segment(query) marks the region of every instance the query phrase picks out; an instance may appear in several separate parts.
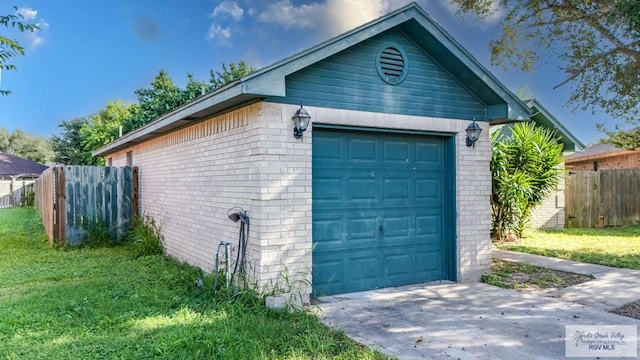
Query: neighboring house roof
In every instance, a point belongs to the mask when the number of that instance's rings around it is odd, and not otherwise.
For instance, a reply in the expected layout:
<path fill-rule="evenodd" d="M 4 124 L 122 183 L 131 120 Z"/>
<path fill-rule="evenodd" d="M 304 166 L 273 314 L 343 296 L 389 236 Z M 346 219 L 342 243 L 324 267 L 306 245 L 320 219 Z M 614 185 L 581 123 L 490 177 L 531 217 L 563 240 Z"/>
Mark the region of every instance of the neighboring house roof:
<path fill-rule="evenodd" d="M 554 130 L 559 137 L 565 151 L 579 151 L 585 148 L 585 145 L 574 135 L 552 114 L 536 99 L 530 99 L 523 102 L 532 109 L 531 121 L 535 122 L 536 124 L 548 129 Z M 505 124 L 503 125 L 493 126 L 491 131 L 500 131 L 500 136 L 510 136 L 511 132 L 512 124 Z"/>
<path fill-rule="evenodd" d="M 630 150 L 618 148 L 612 145 L 599 142 L 586 147 L 583 151 L 577 152 L 567 157 L 566 163 L 571 163 L 575 162 L 592 160 L 621 155 L 622 154 L 640 154 L 639 151 Z"/>
<path fill-rule="evenodd" d="M 206 94 L 142 127 L 131 132 L 94 152 L 94 156 L 106 155 L 144 141 L 205 119 L 234 107 L 272 97 L 286 97 L 285 77 L 384 32 L 394 28 L 399 28 L 435 59 L 441 67 L 451 74 L 470 92 L 487 106 L 486 120 L 494 124 L 528 120 L 530 116 L 530 109 L 501 83 L 438 24 L 414 2 L 407 6 L 357 28 L 246 76 L 210 93 Z"/>
<path fill-rule="evenodd" d="M 39 175 L 47 169 L 48 167 L 33 161 L 21 158 L 17 156 L 4 153 L 0 152 L 0 176 L 32 175 Z"/>

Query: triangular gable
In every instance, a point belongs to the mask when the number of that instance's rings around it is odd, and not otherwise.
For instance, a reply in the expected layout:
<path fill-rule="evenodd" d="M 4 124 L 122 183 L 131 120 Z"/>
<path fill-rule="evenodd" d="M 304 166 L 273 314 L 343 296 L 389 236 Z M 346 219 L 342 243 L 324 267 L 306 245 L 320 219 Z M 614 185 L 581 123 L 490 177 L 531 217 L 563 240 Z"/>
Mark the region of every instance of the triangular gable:
<path fill-rule="evenodd" d="M 246 76 L 215 91 L 202 96 L 146 125 L 127 134 L 93 153 L 96 156 L 104 155 L 147 140 L 204 119 L 233 107 L 268 97 L 286 97 L 286 78 L 290 75 L 396 27 L 406 33 L 450 73 L 455 75 L 456 79 L 478 99 L 486 105 L 485 119 L 493 124 L 528 120 L 530 115 L 529 108 L 503 85 L 468 52 L 414 2 L 407 6 L 357 28 Z"/>

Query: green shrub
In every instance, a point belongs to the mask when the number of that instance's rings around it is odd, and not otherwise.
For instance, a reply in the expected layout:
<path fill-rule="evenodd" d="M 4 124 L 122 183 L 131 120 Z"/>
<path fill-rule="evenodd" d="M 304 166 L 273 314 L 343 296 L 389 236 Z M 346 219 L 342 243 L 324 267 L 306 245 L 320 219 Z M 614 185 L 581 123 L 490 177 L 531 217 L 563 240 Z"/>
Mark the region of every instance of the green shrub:
<path fill-rule="evenodd" d="M 504 239 L 513 234 L 520 237 L 534 207 L 541 203 L 551 192 L 555 188 L 562 176 L 560 165 L 563 161 L 562 144 L 558 142 L 555 132 L 541 127 L 537 127 L 534 123 L 519 123 L 514 125 L 510 136 L 502 136 L 500 132 L 494 132 L 491 139 L 492 147 L 491 169 L 492 177 L 492 195 L 491 199 L 492 215 L 492 225 L 491 234 L 494 239 Z"/>
<path fill-rule="evenodd" d="M 160 229 L 153 218 L 147 215 L 134 220 L 131 228 L 126 235 L 126 239 L 133 252 L 134 257 L 137 258 L 144 256 L 156 255 L 163 254 L 164 250 L 163 243 L 163 237 Z"/>

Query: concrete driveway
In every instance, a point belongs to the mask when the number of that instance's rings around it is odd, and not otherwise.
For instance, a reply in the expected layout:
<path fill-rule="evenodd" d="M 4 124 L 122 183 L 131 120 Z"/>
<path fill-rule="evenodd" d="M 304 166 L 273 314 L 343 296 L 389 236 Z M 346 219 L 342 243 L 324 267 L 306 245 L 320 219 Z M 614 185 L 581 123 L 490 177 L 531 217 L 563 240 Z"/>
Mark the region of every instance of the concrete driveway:
<path fill-rule="evenodd" d="M 348 336 L 383 353 L 403 359 L 513 359 L 517 360 L 534 359 L 565 359 L 565 325 L 588 325 L 593 324 L 616 325 L 639 325 L 640 321 L 587 306 L 539 296 L 524 294 L 479 283 L 463 284 L 426 284 L 384 289 L 322 298 L 318 307 L 320 318 L 330 327 L 344 330 Z"/>

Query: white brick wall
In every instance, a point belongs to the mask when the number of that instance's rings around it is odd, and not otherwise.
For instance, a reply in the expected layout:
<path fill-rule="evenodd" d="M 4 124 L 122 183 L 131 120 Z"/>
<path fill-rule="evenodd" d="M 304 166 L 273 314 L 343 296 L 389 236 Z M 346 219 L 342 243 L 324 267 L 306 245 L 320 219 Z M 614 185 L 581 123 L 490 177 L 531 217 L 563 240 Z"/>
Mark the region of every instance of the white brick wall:
<path fill-rule="evenodd" d="M 565 183 L 564 176 L 562 176 L 558 185 L 555 190 L 536 207 L 532 212 L 529 223 L 527 225 L 528 228 L 533 230 L 542 229 L 563 229 L 565 221 L 564 185 Z M 559 166 L 564 169 L 564 163 Z"/>
<path fill-rule="evenodd" d="M 213 269 L 216 247 L 220 241 L 228 241 L 236 246 L 239 225 L 227 219 L 226 211 L 236 204 L 246 209 L 251 220 L 248 257 L 253 278 L 263 290 L 269 291 L 277 286 L 286 293 L 291 285 L 305 294 L 310 293 L 312 236 L 311 191 L 311 165 L 312 125 L 305 133 L 305 141 L 301 142 L 293 138 L 291 116 L 299 106 L 260 102 L 207 120 L 111 155 L 113 166 L 125 165 L 127 151 L 133 151 L 133 165 L 139 167 L 141 212 L 153 217 L 162 229 L 168 254 L 209 271 Z M 471 121 L 372 113 L 321 108 L 305 107 L 317 123 L 430 131 L 456 134 L 456 186 L 458 279 L 462 281 L 477 280 L 482 272 L 487 271 L 491 260 L 490 221 L 489 197 L 491 192 L 491 182 L 489 168 L 490 151 L 487 125 L 482 123 L 483 132 L 474 149 L 465 145 L 465 129 Z"/>

